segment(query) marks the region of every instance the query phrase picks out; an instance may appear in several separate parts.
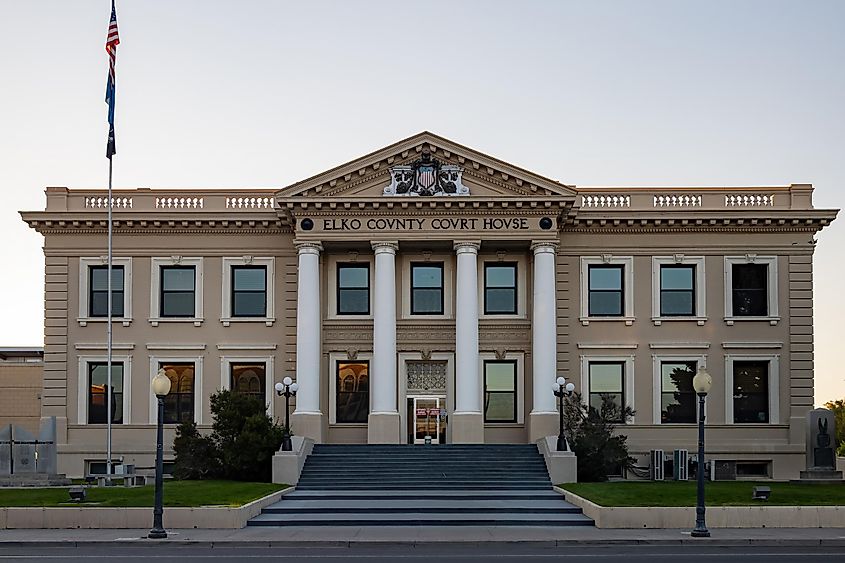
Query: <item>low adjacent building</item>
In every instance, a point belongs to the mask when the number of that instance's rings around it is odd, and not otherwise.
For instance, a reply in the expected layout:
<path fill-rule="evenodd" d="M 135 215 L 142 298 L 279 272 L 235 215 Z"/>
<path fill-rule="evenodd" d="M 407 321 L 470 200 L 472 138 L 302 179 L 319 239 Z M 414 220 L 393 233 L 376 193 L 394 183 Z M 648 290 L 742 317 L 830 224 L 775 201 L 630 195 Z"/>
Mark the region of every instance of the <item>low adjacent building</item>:
<path fill-rule="evenodd" d="M 0 427 L 11 425 L 19 426 L 34 434 L 38 434 L 41 415 L 41 402 L 43 371 L 43 347 L 0 347 Z"/>
<path fill-rule="evenodd" d="M 25 222 L 45 236 L 45 351 L 43 417 L 58 417 L 60 471 L 75 477 L 103 464 L 106 453 L 106 210 L 114 213 L 114 366 L 112 377 L 114 454 L 128 463 L 151 466 L 154 453 L 154 402 L 149 389 L 151 375 L 163 367 L 174 382 L 164 410 L 169 438 L 179 420 L 210 425 L 209 395 L 221 388 L 258 396 L 278 418 L 285 408 L 272 386 L 289 375 L 300 384 L 293 417 L 293 433 L 329 443 L 472 443 L 531 442 L 557 432 L 557 411 L 551 385 L 560 374 L 570 379 L 591 405 L 608 398 L 637 412 L 619 427 L 645 466 L 652 450 L 695 449 L 695 399 L 690 378 L 703 365 L 715 378 L 708 404 L 708 454 L 738 475 L 796 478 L 804 463 L 805 415 L 813 406 L 812 258 L 816 235 L 837 213 L 812 207 L 812 186 L 659 188 L 582 188 L 554 181 L 429 133 L 421 133 L 291 186 L 266 190 L 116 190 L 110 202 L 104 190 L 47 189 L 46 210 L 21 213 Z"/>

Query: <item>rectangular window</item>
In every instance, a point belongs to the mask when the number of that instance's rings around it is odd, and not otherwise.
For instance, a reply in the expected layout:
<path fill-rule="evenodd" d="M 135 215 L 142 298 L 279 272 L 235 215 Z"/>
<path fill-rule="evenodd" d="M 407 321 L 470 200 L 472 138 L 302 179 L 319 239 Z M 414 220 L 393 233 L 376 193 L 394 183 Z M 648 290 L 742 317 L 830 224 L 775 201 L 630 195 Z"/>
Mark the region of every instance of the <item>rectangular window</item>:
<path fill-rule="evenodd" d="M 443 275 L 444 267 L 442 262 L 438 263 L 412 263 L 410 267 L 411 273 L 411 314 L 430 315 L 442 315 L 444 306 L 443 293 Z"/>
<path fill-rule="evenodd" d="M 338 362 L 336 374 L 336 423 L 367 423 L 369 410 L 369 381 L 368 373 L 369 361 L 357 361 L 355 362 Z"/>
<path fill-rule="evenodd" d="M 734 316 L 768 316 L 768 264 L 741 264 L 733 263 L 732 268 L 732 312 Z"/>
<path fill-rule="evenodd" d="M 669 361 L 661 363 L 661 423 L 696 423 L 696 396 L 692 384 L 692 379 L 697 369 L 697 361 Z"/>
<path fill-rule="evenodd" d="M 176 424 L 188 421 L 192 421 L 194 417 L 195 367 L 194 363 L 189 362 L 185 363 L 160 363 L 159 368 L 164 370 L 171 383 L 171 389 L 164 399 L 164 412 L 163 423 Z"/>
<path fill-rule="evenodd" d="M 232 317 L 265 317 L 267 308 L 267 270 L 265 266 L 233 266 L 231 270 L 232 274 Z"/>
<path fill-rule="evenodd" d="M 733 361 L 733 423 L 768 423 L 770 418 L 769 409 L 769 361 Z"/>
<path fill-rule="evenodd" d="M 161 266 L 161 277 L 160 317 L 195 317 L 195 277 L 196 271 L 194 266 Z"/>
<path fill-rule="evenodd" d="M 695 289 L 696 265 L 660 265 L 660 316 L 696 316 L 695 308 L 696 302 Z"/>
<path fill-rule="evenodd" d="M 230 369 L 230 389 L 236 393 L 249 396 L 256 399 L 266 407 L 269 401 L 266 395 L 266 364 L 262 362 L 260 363 L 245 363 L 231 364 Z"/>
<path fill-rule="evenodd" d="M 589 362 L 589 406 L 601 414 L 604 402 L 614 407 L 616 415 L 610 417 L 616 422 L 623 422 L 625 367 L 625 362 Z"/>
<path fill-rule="evenodd" d="M 89 317 L 108 317 L 108 266 L 89 266 Z M 112 316 L 119 317 L 124 317 L 124 267 L 112 265 Z"/>
<path fill-rule="evenodd" d="M 588 265 L 588 289 L 589 293 L 588 306 L 588 316 L 623 316 L 625 308 L 624 303 L 624 286 L 623 279 L 624 265 Z"/>
<path fill-rule="evenodd" d="M 337 315 L 366 315 L 370 314 L 369 268 L 369 264 L 338 264 L 337 269 Z"/>
<path fill-rule="evenodd" d="M 485 263 L 484 268 L 484 314 L 488 315 L 509 314 L 517 314 L 517 263 Z"/>
<path fill-rule="evenodd" d="M 515 360 L 491 361 L 484 361 L 484 421 L 494 423 L 513 423 L 517 421 L 516 402 L 516 389 L 517 365 Z"/>
<path fill-rule="evenodd" d="M 113 424 L 123 424 L 123 362 L 112 362 L 111 378 L 108 377 L 108 367 L 107 362 L 88 363 L 88 424 L 106 424 L 108 420 L 108 393 L 109 379 L 111 379 L 111 411 Z"/>

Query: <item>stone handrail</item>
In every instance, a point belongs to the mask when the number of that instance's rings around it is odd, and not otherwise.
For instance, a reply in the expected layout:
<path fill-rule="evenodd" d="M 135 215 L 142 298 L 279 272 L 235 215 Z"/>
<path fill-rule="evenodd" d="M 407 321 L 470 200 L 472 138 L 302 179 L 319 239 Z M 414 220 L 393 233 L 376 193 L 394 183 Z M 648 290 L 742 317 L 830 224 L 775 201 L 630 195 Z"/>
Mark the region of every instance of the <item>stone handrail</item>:
<path fill-rule="evenodd" d="M 761 210 L 812 209 L 812 186 L 807 184 L 794 184 L 789 186 L 739 188 L 712 188 L 708 187 L 696 188 L 584 188 L 578 189 L 580 210 L 589 212 L 620 211 L 727 210 Z"/>
<path fill-rule="evenodd" d="M 111 205 L 114 213 L 129 212 L 215 212 L 220 211 L 253 213 L 258 212 L 272 212 L 274 208 L 274 197 L 277 190 L 271 189 L 243 190 L 181 190 L 122 189 L 113 191 Z M 108 209 L 109 202 L 106 190 L 69 190 L 65 188 L 47 188 L 47 211 L 83 212 L 88 211 L 104 211 Z"/>

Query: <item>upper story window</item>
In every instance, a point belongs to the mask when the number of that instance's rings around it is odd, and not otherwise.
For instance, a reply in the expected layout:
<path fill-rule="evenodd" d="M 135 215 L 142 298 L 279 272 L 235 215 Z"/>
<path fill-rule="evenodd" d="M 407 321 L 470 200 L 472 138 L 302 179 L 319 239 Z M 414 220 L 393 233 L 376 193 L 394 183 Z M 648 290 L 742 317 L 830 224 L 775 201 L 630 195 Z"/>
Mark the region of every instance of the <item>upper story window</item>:
<path fill-rule="evenodd" d="M 745 256 L 725 256 L 725 317 L 730 325 L 736 320 L 769 320 L 773 325 L 778 322 L 777 256 L 764 256 L 749 255 Z"/>
<path fill-rule="evenodd" d="M 194 420 L 195 368 L 195 364 L 191 362 L 161 362 L 158 367 L 165 370 L 165 375 L 171 380 L 171 389 L 164 399 L 164 414 L 163 423 L 176 424 Z"/>
<path fill-rule="evenodd" d="M 588 269 L 588 289 L 589 293 L 588 304 L 588 316 L 623 316 L 625 310 L 624 265 L 618 264 L 589 264 Z"/>
<path fill-rule="evenodd" d="M 614 414 L 611 418 L 616 422 L 623 422 L 623 413 L 625 402 L 624 390 L 625 386 L 625 361 L 590 361 L 589 366 L 588 382 L 589 388 L 589 406 L 601 414 L 605 401 L 615 409 Z"/>
<path fill-rule="evenodd" d="M 484 315 L 503 315 L 508 314 L 513 315 L 517 314 L 517 263 L 484 263 Z"/>
<path fill-rule="evenodd" d="M 517 360 L 489 360 L 484 362 L 484 421 L 490 423 L 512 423 L 517 421 L 517 399 L 516 395 L 517 379 Z"/>
<path fill-rule="evenodd" d="M 697 361 L 660 361 L 661 423 L 696 423 L 696 395 L 692 384 L 692 380 L 697 370 Z"/>
<path fill-rule="evenodd" d="M 370 311 L 370 280 L 368 263 L 338 263 L 337 268 L 337 315 L 368 315 Z"/>
<path fill-rule="evenodd" d="M 108 408 L 109 386 L 111 384 L 111 420 L 113 424 L 123 424 L 123 404 L 124 374 L 122 362 L 112 362 L 110 378 L 108 374 L 108 362 L 88 362 L 88 412 L 87 423 L 92 424 L 106 424 L 108 420 Z"/>
<path fill-rule="evenodd" d="M 232 317 L 266 317 L 267 307 L 267 270 L 265 266 L 232 266 Z"/>
<path fill-rule="evenodd" d="M 195 317 L 196 270 L 194 266 L 161 266 L 160 317 Z"/>
<path fill-rule="evenodd" d="M 660 316 L 694 316 L 696 300 L 696 265 L 675 264 L 673 265 L 660 265 Z"/>
<path fill-rule="evenodd" d="M 427 263 L 411 263 L 410 267 L 411 283 L 410 311 L 412 315 L 442 315 L 444 311 L 444 263 Z"/>
<path fill-rule="evenodd" d="M 89 273 L 88 286 L 89 290 L 88 299 L 88 317 L 108 317 L 108 265 L 102 265 L 88 267 Z M 120 265 L 112 265 L 112 317 L 124 317 L 124 267 Z"/>

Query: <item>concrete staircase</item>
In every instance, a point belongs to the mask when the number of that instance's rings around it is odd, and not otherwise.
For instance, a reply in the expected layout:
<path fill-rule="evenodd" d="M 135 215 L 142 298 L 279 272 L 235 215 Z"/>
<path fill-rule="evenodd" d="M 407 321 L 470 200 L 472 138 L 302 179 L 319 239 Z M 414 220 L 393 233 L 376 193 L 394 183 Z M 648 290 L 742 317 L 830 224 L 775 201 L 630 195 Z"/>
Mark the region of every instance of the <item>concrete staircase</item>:
<path fill-rule="evenodd" d="M 478 525 L 593 526 L 593 521 L 583 515 L 581 509 L 564 501 L 552 488 L 543 458 L 535 445 L 316 445 L 307 460 L 295 491 L 265 509 L 247 524 L 253 526 L 295 526 Z"/>

